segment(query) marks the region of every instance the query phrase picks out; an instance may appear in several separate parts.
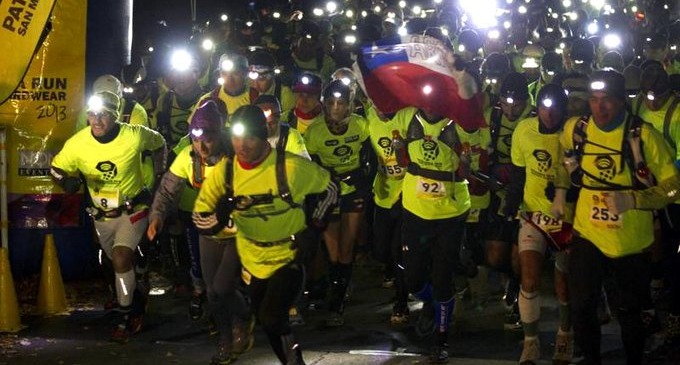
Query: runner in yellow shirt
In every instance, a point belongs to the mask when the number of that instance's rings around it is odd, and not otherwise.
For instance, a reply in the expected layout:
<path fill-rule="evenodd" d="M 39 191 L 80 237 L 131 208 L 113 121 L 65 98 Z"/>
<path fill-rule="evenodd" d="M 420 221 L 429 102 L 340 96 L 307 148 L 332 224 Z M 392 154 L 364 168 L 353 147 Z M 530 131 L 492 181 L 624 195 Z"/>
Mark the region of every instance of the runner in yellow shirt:
<path fill-rule="evenodd" d="M 243 265 L 242 278 L 247 285 L 251 301 L 251 307 L 265 331 L 273 349 L 280 361 L 285 364 L 304 364 L 300 347 L 295 341 L 288 319 L 288 311 L 302 290 L 304 257 L 315 244 L 310 238 L 313 234 L 309 223 L 320 225 L 328 210 L 336 201 L 338 187 L 331 181 L 329 173 L 310 161 L 296 155 L 271 148 L 267 140 L 266 118 L 262 110 L 256 106 L 242 106 L 232 116 L 232 143 L 235 153 L 234 160 L 226 159 L 217 164 L 214 172 L 204 182 L 195 205 L 194 219 L 199 229 L 206 233 L 220 231 L 232 217 L 239 230 L 237 238 L 238 254 Z M 306 215 L 303 205 L 304 200 L 314 195 L 320 196 L 312 211 Z M 222 359 L 229 356 L 228 343 L 224 349 Z M 224 361 L 216 363 L 225 364 L 230 362 Z"/>
<path fill-rule="evenodd" d="M 345 296 L 351 276 L 353 259 L 353 251 L 364 210 L 365 201 L 370 193 L 370 182 L 364 170 L 367 150 L 368 131 L 365 119 L 353 113 L 353 101 L 350 87 L 339 80 L 334 80 L 323 91 L 324 122 L 311 124 L 305 135 L 307 148 L 314 161 L 331 172 L 335 179 L 340 180 L 341 194 L 341 202 L 332 219 L 323 236 L 329 255 L 331 288 L 328 299 L 329 303 L 330 315 L 326 322 L 330 326 L 340 326 L 344 324 L 343 316 Z"/>
<path fill-rule="evenodd" d="M 555 252 L 555 287 L 559 304 L 559 326 L 555 340 L 554 363 L 567 364 L 571 362 L 573 355 L 573 336 L 571 330 L 567 284 L 568 254 L 564 246 L 550 245 L 549 234 L 570 230 L 573 219 L 573 204 L 565 205 L 567 211 L 553 214 L 551 201 L 546 195 L 545 190 L 550 186 L 554 187 L 557 170 L 563 168 L 559 162 L 560 158 L 559 133 L 567 117 L 567 95 L 563 88 L 554 84 L 547 84 L 542 87 L 537 96 L 538 116 L 522 120 L 514 131 L 511 154 L 513 165 L 510 183 L 507 187 L 505 217 L 515 217 L 519 211 L 520 223 L 518 242 L 521 286 L 518 303 L 524 332 L 523 350 L 519 363 L 537 363 L 540 359 L 540 345 L 538 331 L 541 309 L 539 286 L 541 279 L 542 266 L 548 249 Z M 566 246 L 567 242 L 558 242 Z M 565 228 L 565 222 L 570 225 Z M 557 199 L 565 199 L 561 196 Z"/>
<path fill-rule="evenodd" d="M 154 151 L 156 167 L 161 167 L 165 157 L 165 142 L 160 134 L 144 126 L 126 124 L 118 121 L 120 100 L 117 95 L 104 91 L 94 95 L 88 102 L 88 126 L 66 141 L 63 148 L 52 160 L 51 174 L 55 182 L 68 193 L 74 193 L 79 189 L 81 181 L 77 174 L 83 174 L 92 204 L 86 209 L 93 218 L 100 245 L 107 256 L 111 259 L 115 273 L 115 288 L 119 305 L 120 319 L 112 333 L 111 340 L 126 343 L 130 336 L 141 330 L 146 299 L 137 288 L 134 267 L 134 254 L 147 226 L 148 205 L 151 197 L 143 182 L 140 154 L 145 150 Z"/>
<path fill-rule="evenodd" d="M 642 309 L 649 302 L 650 256 L 646 249 L 653 243 L 653 209 L 659 209 L 678 198 L 677 193 L 680 189 L 680 177 L 671 152 L 661 136 L 651 125 L 641 122 L 627 112 L 624 106 L 626 97 L 624 77 L 619 73 L 611 70 L 595 71 L 591 77 L 589 102 L 593 115 L 569 119 L 559 140 L 565 155 L 565 165 L 570 174 L 557 175 L 556 188 L 567 188 L 570 181 L 581 186 L 576 206 L 574 228 L 576 233 L 570 249 L 569 270 L 569 288 L 575 339 L 588 363 L 600 363 L 600 331 L 595 305 L 606 270 L 613 271 L 620 296 L 620 306 L 617 317 L 622 328 L 621 333 L 628 363 L 642 363 L 645 338 L 642 320 Z"/>

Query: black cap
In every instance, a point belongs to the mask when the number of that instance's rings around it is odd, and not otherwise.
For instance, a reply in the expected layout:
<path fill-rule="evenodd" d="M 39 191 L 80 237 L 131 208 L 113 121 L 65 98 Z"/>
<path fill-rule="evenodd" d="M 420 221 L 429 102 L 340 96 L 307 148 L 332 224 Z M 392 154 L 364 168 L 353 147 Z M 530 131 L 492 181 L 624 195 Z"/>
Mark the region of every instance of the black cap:
<path fill-rule="evenodd" d="M 588 40 L 580 38 L 577 38 L 572 42 L 570 56 L 573 61 L 581 61 L 585 63 L 591 63 L 594 59 L 595 52 L 594 47 L 592 42 Z"/>
<path fill-rule="evenodd" d="M 624 68 L 624 63 L 623 58 L 619 52 L 615 51 L 609 51 L 603 55 L 601 65 L 602 68 L 612 68 L 620 72 L 622 72 Z"/>
<path fill-rule="evenodd" d="M 466 50 L 473 52 L 477 52 L 483 46 L 483 42 L 481 38 L 476 31 L 470 29 L 466 29 L 461 32 L 458 36 L 457 42 L 459 46 L 464 45 Z"/>
<path fill-rule="evenodd" d="M 561 55 L 553 51 L 549 51 L 544 54 L 541 60 L 541 66 L 543 70 L 550 71 L 561 71 L 563 67 L 563 61 Z"/>
<path fill-rule="evenodd" d="M 511 65 L 509 60 L 506 55 L 494 52 L 488 55 L 482 64 L 481 67 L 482 74 L 488 77 L 501 77 L 511 71 Z"/>
<path fill-rule="evenodd" d="M 665 34 L 661 33 L 657 33 L 652 35 L 651 35 L 645 39 L 645 46 L 652 49 L 663 49 L 667 47 L 668 43 L 668 38 Z"/>
<path fill-rule="evenodd" d="M 266 124 L 266 117 L 263 110 L 259 107 L 254 105 L 245 105 L 238 108 L 231 117 L 231 136 L 241 137 L 247 135 L 256 137 L 266 141 L 268 137 L 268 132 Z"/>
<path fill-rule="evenodd" d="M 529 97 L 528 88 L 528 84 L 527 80 L 525 76 L 516 72 L 512 72 L 507 74 L 501 83 L 500 94 L 501 97 L 511 97 L 518 100 L 527 100 Z"/>
<path fill-rule="evenodd" d="M 309 72 L 305 71 L 300 74 L 293 85 L 292 90 L 294 92 L 301 92 L 311 94 L 320 94 L 322 89 L 322 81 L 319 75 Z"/>
<path fill-rule="evenodd" d="M 643 70 L 640 77 L 640 90 L 644 93 L 651 92 L 655 94 L 663 94 L 671 89 L 670 79 L 667 73 L 661 65 L 651 65 Z"/>
<path fill-rule="evenodd" d="M 324 90 L 322 97 L 324 101 L 330 99 L 334 98 L 338 99 L 342 99 L 350 103 L 352 94 L 352 89 L 341 80 L 337 79 L 339 80 L 334 80 L 329 83 Z"/>
<path fill-rule="evenodd" d="M 598 70 L 593 72 L 590 79 L 589 90 L 591 93 L 601 91 L 612 97 L 622 100 L 626 100 L 625 77 L 620 73 L 612 69 L 605 69 L 603 70 Z"/>
<path fill-rule="evenodd" d="M 547 84 L 542 87 L 539 92 L 537 98 L 536 105 L 539 107 L 543 106 L 550 108 L 556 108 L 561 111 L 565 112 L 567 108 L 568 100 L 567 94 L 564 88 L 558 85 L 554 84 Z"/>
<path fill-rule="evenodd" d="M 268 71 L 273 71 L 276 65 L 275 57 L 268 51 L 264 49 L 258 49 L 254 51 L 249 53 L 248 58 L 248 63 L 251 70 L 259 72 Z"/>

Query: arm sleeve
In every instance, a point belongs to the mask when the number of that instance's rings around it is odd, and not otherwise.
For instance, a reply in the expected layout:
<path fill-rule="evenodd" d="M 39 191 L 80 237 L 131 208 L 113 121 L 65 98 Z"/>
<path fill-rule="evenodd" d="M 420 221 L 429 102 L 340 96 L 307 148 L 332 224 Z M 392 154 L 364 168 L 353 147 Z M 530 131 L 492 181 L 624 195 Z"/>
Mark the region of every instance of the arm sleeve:
<path fill-rule="evenodd" d="M 636 209 L 659 209 L 676 200 L 680 197 L 680 174 L 674 164 L 674 155 L 667 143 L 664 142 L 662 135 L 646 123 L 643 127 L 643 149 L 646 162 L 658 182 L 655 186 L 642 190 L 637 190 L 633 191 Z"/>
<path fill-rule="evenodd" d="M 168 212 L 177 206 L 180 194 L 184 187 L 184 182 L 181 178 L 169 171 L 167 171 L 163 176 L 156 192 L 154 198 L 151 208 L 150 218 L 158 217 L 162 220 L 164 220 Z"/>
<path fill-rule="evenodd" d="M 227 159 L 223 159 L 215 166 L 214 170 L 203 183 L 200 190 L 194 206 L 193 221 L 200 233 L 210 235 L 215 234 L 221 230 L 227 222 L 228 216 L 226 220 L 218 214 L 218 207 L 221 201 L 227 194 L 226 170 L 227 166 Z"/>
<path fill-rule="evenodd" d="M 569 174 L 564 165 L 564 160 L 565 156 L 564 151 L 569 150 L 573 150 L 573 142 L 572 137 L 574 125 L 573 123 L 568 123 L 560 133 L 559 140 L 559 155 L 557 160 L 559 165 L 556 168 L 556 175 L 554 183 L 555 188 L 558 188 L 568 190 L 571 186 L 571 182 Z"/>

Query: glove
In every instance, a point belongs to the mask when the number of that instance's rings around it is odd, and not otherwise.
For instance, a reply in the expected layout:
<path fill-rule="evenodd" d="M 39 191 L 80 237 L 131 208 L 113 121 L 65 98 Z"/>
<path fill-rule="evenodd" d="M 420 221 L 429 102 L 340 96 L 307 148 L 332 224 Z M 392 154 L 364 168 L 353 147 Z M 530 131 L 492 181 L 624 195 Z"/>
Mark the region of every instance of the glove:
<path fill-rule="evenodd" d="M 470 195 L 478 196 L 482 196 L 483 195 L 489 190 L 487 186 L 482 182 L 475 178 L 472 178 L 468 180 L 469 184 L 468 183 L 468 188 Z"/>
<path fill-rule="evenodd" d="M 553 201 L 555 196 L 555 187 L 553 183 L 554 182 L 548 182 L 548 183 L 544 191 L 544 193 L 547 199 L 551 201 Z"/>
<path fill-rule="evenodd" d="M 560 188 L 556 188 L 554 191 L 554 198 L 550 209 L 551 215 L 555 218 L 559 219 L 563 218 L 565 209 L 567 190 Z"/>
<path fill-rule="evenodd" d="M 220 197 L 217 203 L 215 211 L 218 222 L 225 225 L 228 222 L 232 212 L 237 208 L 238 200 L 231 196 L 224 195 Z"/>
<path fill-rule="evenodd" d="M 635 199 L 633 193 L 629 191 L 616 191 L 610 192 L 603 193 L 604 202 L 607 207 L 612 214 L 619 215 L 627 211 L 635 208 Z"/>

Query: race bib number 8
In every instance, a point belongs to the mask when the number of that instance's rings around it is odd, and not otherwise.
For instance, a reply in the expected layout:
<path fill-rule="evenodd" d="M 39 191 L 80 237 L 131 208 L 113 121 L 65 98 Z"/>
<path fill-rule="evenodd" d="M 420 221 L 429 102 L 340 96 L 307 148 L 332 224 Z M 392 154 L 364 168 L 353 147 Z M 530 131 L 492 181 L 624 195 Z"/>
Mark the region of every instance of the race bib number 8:
<path fill-rule="evenodd" d="M 422 177 L 419 177 L 416 187 L 416 197 L 424 199 L 436 199 L 441 198 L 446 196 L 446 189 L 443 182 Z"/>
<path fill-rule="evenodd" d="M 590 222 L 595 226 L 600 228 L 617 229 L 622 228 L 622 220 L 620 216 L 615 214 L 611 213 L 606 205 L 605 205 L 603 197 L 599 195 L 593 195 L 592 198 L 593 204 L 590 211 Z"/>
<path fill-rule="evenodd" d="M 120 204 L 119 199 L 119 189 L 111 189 L 103 188 L 93 194 L 92 198 L 94 203 L 98 206 L 105 211 L 118 208 Z"/>

